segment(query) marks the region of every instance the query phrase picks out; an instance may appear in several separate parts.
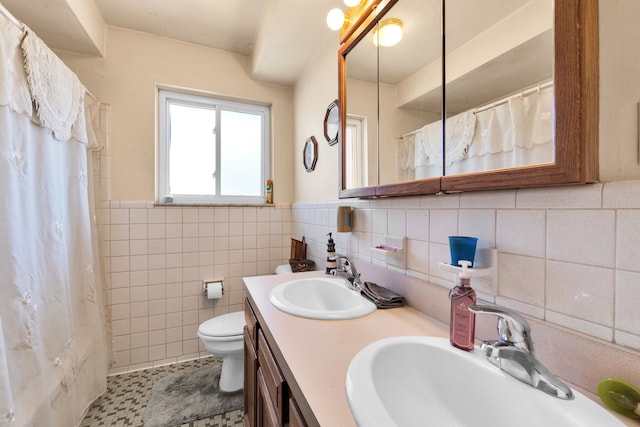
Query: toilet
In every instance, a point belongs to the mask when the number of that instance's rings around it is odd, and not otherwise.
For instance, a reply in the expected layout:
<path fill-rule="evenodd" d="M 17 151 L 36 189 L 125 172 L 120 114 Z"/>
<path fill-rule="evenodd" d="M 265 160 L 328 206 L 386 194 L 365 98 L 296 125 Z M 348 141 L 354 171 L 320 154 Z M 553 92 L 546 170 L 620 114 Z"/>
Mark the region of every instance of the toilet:
<path fill-rule="evenodd" d="M 204 322 L 199 326 L 198 335 L 202 341 L 206 350 L 212 354 L 221 358 L 223 361 L 219 383 L 219 389 L 224 392 L 230 392 L 239 390 L 243 388 L 244 374 L 244 360 L 243 329 L 246 324 L 243 311 L 229 313 L 215 317 Z"/>

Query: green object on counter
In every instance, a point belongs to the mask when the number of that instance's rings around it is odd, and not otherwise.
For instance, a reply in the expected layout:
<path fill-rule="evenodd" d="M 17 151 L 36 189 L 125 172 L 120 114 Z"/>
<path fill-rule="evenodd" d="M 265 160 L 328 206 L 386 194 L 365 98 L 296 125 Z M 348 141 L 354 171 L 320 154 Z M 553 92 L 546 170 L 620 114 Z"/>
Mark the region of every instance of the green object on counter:
<path fill-rule="evenodd" d="M 623 380 L 614 378 L 610 378 L 600 382 L 597 389 L 598 394 L 605 405 L 614 411 L 630 418 L 640 420 L 640 409 L 638 405 L 640 404 L 640 389 L 629 383 Z"/>

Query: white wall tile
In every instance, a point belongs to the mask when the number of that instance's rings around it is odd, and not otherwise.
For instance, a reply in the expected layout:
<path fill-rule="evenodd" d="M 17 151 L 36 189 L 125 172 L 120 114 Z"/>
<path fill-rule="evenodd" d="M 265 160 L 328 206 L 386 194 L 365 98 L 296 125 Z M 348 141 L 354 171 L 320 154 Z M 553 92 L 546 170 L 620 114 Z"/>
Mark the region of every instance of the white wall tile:
<path fill-rule="evenodd" d="M 148 254 L 148 242 L 145 238 L 144 240 L 140 239 L 142 240 L 130 240 L 128 241 L 129 245 L 129 251 L 131 255 L 144 255 Z"/>
<path fill-rule="evenodd" d="M 550 208 L 554 209 L 565 208 L 597 209 L 602 207 L 602 183 L 595 184 L 570 186 L 546 187 L 521 189 L 517 191 L 516 207 L 520 209 L 537 208 Z"/>
<path fill-rule="evenodd" d="M 111 241 L 110 254 L 112 257 L 119 256 L 127 256 L 130 254 L 129 247 L 129 241 L 125 240 L 118 240 L 114 241 Z"/>
<path fill-rule="evenodd" d="M 166 235 L 165 230 L 165 225 L 166 224 L 163 223 L 159 224 L 148 224 L 148 239 L 164 239 Z"/>
<path fill-rule="evenodd" d="M 165 214 L 166 210 L 164 207 L 155 207 L 147 210 L 147 219 L 149 224 L 166 224 L 166 218 Z"/>
<path fill-rule="evenodd" d="M 129 288 L 127 287 L 125 288 L 117 288 L 111 289 L 111 304 L 115 305 L 120 304 L 129 303 L 130 299 L 129 298 Z"/>
<path fill-rule="evenodd" d="M 558 313 L 562 313 L 573 317 L 609 327 L 613 326 L 614 290 L 614 270 L 610 269 L 548 260 L 546 264 L 546 298 L 547 308 Z"/>
<path fill-rule="evenodd" d="M 640 272 L 640 209 L 634 209 L 630 210 L 617 210 L 616 250 L 616 267 L 621 269 Z"/>
<path fill-rule="evenodd" d="M 616 308 L 615 319 L 615 324 L 616 328 L 622 331 L 640 336 L 640 309 L 638 305 L 640 301 L 640 273 L 634 272 L 628 272 L 619 270 L 616 277 L 616 293 L 615 304 Z"/>
<path fill-rule="evenodd" d="M 587 264 L 605 267 L 614 267 L 615 237 L 615 212 L 611 210 L 549 210 L 547 216 L 548 221 L 547 230 L 547 259 Z"/>
<path fill-rule="evenodd" d="M 408 269 L 422 273 L 427 274 L 429 273 L 429 244 L 425 241 L 407 239 L 406 255 L 407 257 L 407 269 Z"/>
<path fill-rule="evenodd" d="M 460 194 L 460 208 L 478 208 L 485 209 L 489 208 L 494 209 L 508 209 L 515 208 L 516 194 L 516 190 L 500 190 L 498 191 L 484 192 L 467 192 Z"/>
<path fill-rule="evenodd" d="M 541 258 L 537 258 L 514 255 L 506 253 L 499 253 L 499 271 L 498 275 L 499 291 L 500 296 L 522 302 L 531 305 L 539 307 L 544 307 L 545 303 L 545 260 Z"/>
<path fill-rule="evenodd" d="M 385 209 L 373 209 L 371 212 L 371 233 L 385 236 L 388 232 L 388 211 Z"/>
<path fill-rule="evenodd" d="M 214 215 L 215 221 L 216 223 L 229 222 L 229 208 L 227 207 L 215 207 L 214 210 Z"/>
<path fill-rule="evenodd" d="M 441 210 L 437 209 L 430 212 L 430 241 L 435 243 L 448 244 L 448 236 L 459 234 L 458 227 L 458 211 L 445 209 Z"/>
<path fill-rule="evenodd" d="M 603 190 L 603 208 L 618 209 L 627 208 L 636 209 L 640 209 L 640 186 L 638 181 L 615 181 L 605 183 Z"/>
<path fill-rule="evenodd" d="M 607 341 L 613 341 L 613 332 L 612 328 L 587 321 L 561 313 L 555 312 L 551 310 L 547 310 L 545 314 L 545 319 L 550 322 L 572 329 L 597 338 Z"/>
<path fill-rule="evenodd" d="M 490 209 L 461 209 L 459 213 L 459 234 L 465 236 L 472 236 L 478 238 L 477 248 L 493 248 L 496 244 L 496 214 L 494 210 Z"/>
<path fill-rule="evenodd" d="M 141 286 L 137 287 L 134 287 L 130 288 L 130 299 L 132 302 L 147 301 L 148 301 L 149 297 L 149 296 L 148 292 L 149 288 L 148 286 Z"/>
<path fill-rule="evenodd" d="M 388 235 L 402 237 L 407 237 L 407 211 L 403 209 L 389 209 L 388 212 L 388 220 L 387 231 Z"/>
<path fill-rule="evenodd" d="M 429 241 L 429 211 L 425 210 L 409 210 L 407 213 L 407 238 L 415 240 Z"/>
<path fill-rule="evenodd" d="M 113 240 L 129 240 L 129 225 L 116 224 L 112 224 L 110 227 L 110 238 L 113 242 Z"/>
<path fill-rule="evenodd" d="M 145 224 L 148 222 L 147 215 L 147 209 L 131 209 L 130 212 L 130 221 L 128 221 L 132 224 Z"/>
<path fill-rule="evenodd" d="M 497 213 L 497 221 L 496 242 L 498 251 L 541 258 L 545 257 L 546 249 L 546 212 L 542 210 L 499 210 Z"/>
<path fill-rule="evenodd" d="M 167 207 L 165 210 L 165 215 L 166 223 L 169 224 L 181 224 L 182 222 L 183 211 L 181 207 Z"/>
<path fill-rule="evenodd" d="M 129 209 L 112 209 L 110 212 L 110 224 L 114 225 L 117 224 L 129 224 Z"/>
<path fill-rule="evenodd" d="M 127 239 L 131 238 L 132 239 L 140 240 L 149 238 L 148 237 L 148 235 L 147 224 L 132 224 L 128 227 L 130 227 L 130 237 L 129 234 L 129 230 L 127 230 Z"/>

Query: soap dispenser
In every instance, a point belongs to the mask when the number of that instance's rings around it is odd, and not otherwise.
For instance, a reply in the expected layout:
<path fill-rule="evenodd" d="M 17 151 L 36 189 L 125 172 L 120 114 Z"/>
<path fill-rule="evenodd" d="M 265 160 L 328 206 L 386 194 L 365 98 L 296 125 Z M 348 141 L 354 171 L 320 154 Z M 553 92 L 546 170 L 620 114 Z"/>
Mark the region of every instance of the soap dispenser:
<path fill-rule="evenodd" d="M 466 351 L 473 351 L 474 346 L 475 324 L 475 314 L 467 308 L 476 303 L 476 294 L 470 285 L 470 278 L 467 270 L 472 262 L 462 260 L 458 263 L 462 266 L 462 271 L 458 274 L 457 285 L 449 292 L 449 297 L 451 301 L 450 326 L 450 342 L 453 346 Z"/>
<path fill-rule="evenodd" d="M 326 270 L 326 274 L 332 274 L 337 268 L 337 263 L 335 259 L 335 244 L 332 238 L 332 233 L 328 233 L 329 238 L 327 244 L 327 249 Z"/>

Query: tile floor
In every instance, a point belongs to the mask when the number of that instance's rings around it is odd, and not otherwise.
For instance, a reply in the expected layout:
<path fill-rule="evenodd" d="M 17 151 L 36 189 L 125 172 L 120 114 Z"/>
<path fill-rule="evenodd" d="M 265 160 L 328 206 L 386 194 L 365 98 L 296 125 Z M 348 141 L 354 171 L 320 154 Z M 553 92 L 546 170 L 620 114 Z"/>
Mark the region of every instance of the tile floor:
<path fill-rule="evenodd" d="M 181 370 L 196 368 L 210 363 L 216 359 L 212 357 L 201 359 L 113 376 L 107 377 L 107 391 L 92 404 L 80 426 L 81 427 L 155 427 L 153 426 L 144 426 L 143 420 L 149 394 L 155 382 L 166 375 L 175 373 Z M 207 418 L 194 421 L 175 427 L 241 427 L 243 423 L 243 410 L 237 410 Z"/>

